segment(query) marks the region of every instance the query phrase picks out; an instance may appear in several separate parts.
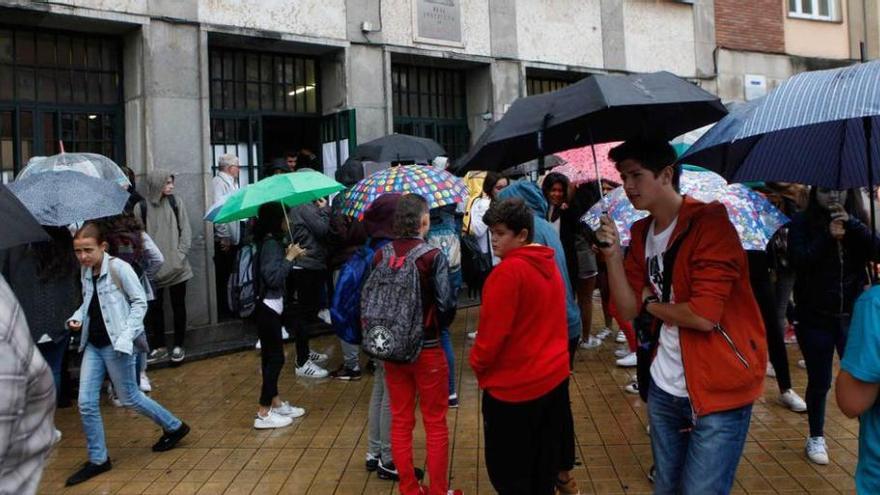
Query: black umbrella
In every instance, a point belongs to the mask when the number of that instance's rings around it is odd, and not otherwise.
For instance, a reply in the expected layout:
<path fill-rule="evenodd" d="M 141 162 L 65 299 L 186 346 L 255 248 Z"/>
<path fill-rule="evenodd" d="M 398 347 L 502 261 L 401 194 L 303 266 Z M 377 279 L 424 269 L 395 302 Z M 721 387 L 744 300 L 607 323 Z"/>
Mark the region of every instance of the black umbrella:
<path fill-rule="evenodd" d="M 0 217 L 5 225 L 0 230 L 0 250 L 23 244 L 48 240 L 48 236 L 33 216 L 11 191 L 4 185 L 0 184 Z"/>
<path fill-rule="evenodd" d="M 501 170 L 544 155 L 597 143 L 625 140 L 640 136 L 669 140 L 688 131 L 719 120 L 726 114 L 726 110 L 718 98 L 695 85 L 668 72 L 646 73 L 648 74 L 614 75 L 596 74 L 559 90 L 516 100 L 501 120 L 487 131 L 488 135 L 479 139 L 480 146 L 457 163 L 456 172 L 462 174 L 469 170 Z"/>
<path fill-rule="evenodd" d="M 385 162 L 411 162 L 426 163 L 438 156 L 446 155 L 445 149 L 436 142 L 430 139 L 401 134 L 392 134 L 358 145 L 351 158 L 362 161 Z"/>

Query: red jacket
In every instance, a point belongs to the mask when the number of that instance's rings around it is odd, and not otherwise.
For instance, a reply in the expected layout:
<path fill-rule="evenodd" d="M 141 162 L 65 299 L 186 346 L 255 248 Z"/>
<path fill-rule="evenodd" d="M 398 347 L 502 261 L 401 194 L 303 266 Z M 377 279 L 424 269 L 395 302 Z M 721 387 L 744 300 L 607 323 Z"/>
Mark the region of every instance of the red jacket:
<path fill-rule="evenodd" d="M 747 259 L 736 231 L 729 220 L 725 207 L 716 201 L 708 205 L 685 196 L 675 228 L 669 241 L 670 247 L 684 232 L 685 236 L 674 263 L 672 283 L 675 303 L 687 303 L 694 313 L 718 325 L 715 330 L 708 332 L 680 327 L 679 335 L 685 378 L 692 406 L 698 416 L 737 408 L 753 403 L 762 393 L 767 360 L 766 336 L 762 317 L 750 285 Z M 628 281 L 640 302 L 643 288 L 646 284 L 645 240 L 652 218 L 648 217 L 633 224 L 630 248 L 624 261 Z"/>
<path fill-rule="evenodd" d="M 554 251 L 545 246 L 531 245 L 510 251 L 498 266 L 494 268 L 484 284 L 477 337 L 470 354 L 470 364 L 476 375 L 480 388 L 486 390 L 496 399 L 508 402 L 523 402 L 539 398 L 552 390 L 569 376 L 567 343 L 566 296 L 564 284 L 555 262 Z"/>

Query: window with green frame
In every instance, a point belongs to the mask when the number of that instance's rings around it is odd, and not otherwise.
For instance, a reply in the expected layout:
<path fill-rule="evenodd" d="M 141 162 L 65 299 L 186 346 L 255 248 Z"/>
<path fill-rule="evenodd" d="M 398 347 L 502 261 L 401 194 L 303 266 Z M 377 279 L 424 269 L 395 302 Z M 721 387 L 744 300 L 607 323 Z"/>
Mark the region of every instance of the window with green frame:
<path fill-rule="evenodd" d="M 400 64 L 392 64 L 392 100 L 395 132 L 434 139 L 444 147 L 451 158 L 461 157 L 469 148 L 469 131 L 467 122 L 465 80 L 464 72 L 459 70 L 417 66 Z"/>
<path fill-rule="evenodd" d="M 56 154 L 61 151 L 60 141 L 67 152 L 84 151 L 100 153 L 120 163 L 123 158 L 121 43 L 118 38 L 81 33 L 38 29 L 0 25 L 0 182 L 9 182 L 32 156 Z"/>

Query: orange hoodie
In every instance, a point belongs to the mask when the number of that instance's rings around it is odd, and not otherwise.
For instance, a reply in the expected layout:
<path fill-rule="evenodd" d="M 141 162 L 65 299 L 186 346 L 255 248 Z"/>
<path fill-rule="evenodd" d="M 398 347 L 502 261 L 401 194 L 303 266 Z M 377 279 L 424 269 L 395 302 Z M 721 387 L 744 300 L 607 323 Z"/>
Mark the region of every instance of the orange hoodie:
<path fill-rule="evenodd" d="M 537 399 L 554 389 L 569 376 L 568 359 L 568 331 L 566 313 L 566 291 L 562 277 L 556 265 L 554 251 L 546 246 L 530 245 L 510 251 L 498 266 L 494 268 L 484 285 L 477 337 L 470 355 L 470 362 L 481 388 L 489 392 L 494 398 L 507 402 L 522 402 Z"/>
<path fill-rule="evenodd" d="M 687 303 L 694 313 L 716 324 L 716 329 L 708 332 L 681 327 L 679 334 L 685 378 L 692 406 L 698 416 L 729 410 L 753 403 L 762 393 L 767 360 L 766 336 L 761 314 L 750 285 L 747 259 L 736 231 L 729 219 L 725 207 L 717 202 L 706 204 L 685 196 L 669 245 L 684 233 L 684 237 L 674 264 L 672 283 L 675 303 Z M 628 282 L 638 296 L 646 283 L 645 248 L 646 233 L 653 218 L 649 217 L 635 223 L 631 230 L 631 245 L 624 262 Z"/>

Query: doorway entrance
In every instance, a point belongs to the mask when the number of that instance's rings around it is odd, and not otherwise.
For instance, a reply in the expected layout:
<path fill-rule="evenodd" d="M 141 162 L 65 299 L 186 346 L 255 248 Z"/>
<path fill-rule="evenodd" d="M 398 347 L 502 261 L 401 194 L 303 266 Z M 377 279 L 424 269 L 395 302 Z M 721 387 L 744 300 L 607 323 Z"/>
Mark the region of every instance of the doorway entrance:
<path fill-rule="evenodd" d="M 262 134 L 263 160 L 267 164 L 278 158 L 283 158 L 287 152 L 295 153 L 303 149 L 307 149 L 319 157 L 321 148 L 320 132 L 320 117 L 263 116 L 262 121 Z M 322 172 L 320 160 L 316 159 L 310 167 Z"/>

